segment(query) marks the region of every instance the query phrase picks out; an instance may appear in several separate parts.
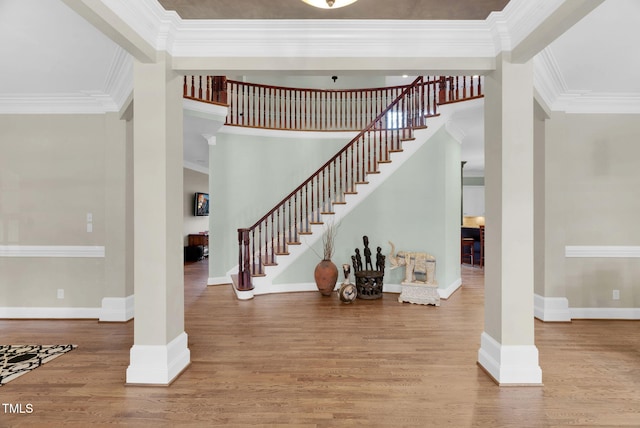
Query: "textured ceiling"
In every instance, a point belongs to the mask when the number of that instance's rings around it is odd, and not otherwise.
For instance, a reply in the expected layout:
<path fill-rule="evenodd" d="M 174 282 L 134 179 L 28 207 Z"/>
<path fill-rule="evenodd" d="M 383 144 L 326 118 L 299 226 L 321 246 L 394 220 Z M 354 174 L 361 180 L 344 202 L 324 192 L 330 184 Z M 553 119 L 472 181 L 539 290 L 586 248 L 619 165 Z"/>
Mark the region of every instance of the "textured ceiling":
<path fill-rule="evenodd" d="M 300 0 L 157 0 L 166 10 L 174 10 L 184 19 L 401 19 L 424 20 L 483 20 L 493 11 L 501 11 L 509 1 L 507 0 L 360 0 L 349 6 L 337 9 L 325 10 L 310 6 Z"/>

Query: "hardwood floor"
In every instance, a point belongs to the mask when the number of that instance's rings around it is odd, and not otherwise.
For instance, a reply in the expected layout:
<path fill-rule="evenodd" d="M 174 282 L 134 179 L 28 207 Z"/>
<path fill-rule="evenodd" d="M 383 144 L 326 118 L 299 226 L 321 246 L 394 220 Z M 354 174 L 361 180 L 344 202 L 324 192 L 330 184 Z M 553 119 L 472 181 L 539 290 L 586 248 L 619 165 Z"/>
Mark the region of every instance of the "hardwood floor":
<path fill-rule="evenodd" d="M 124 386 L 133 334 L 133 323 L 99 323 L 94 320 L 4 320 L 0 322 L 3 344 L 31 343 L 35 344 L 76 343 L 79 348 L 0 388 L 0 402 L 33 406 L 33 414 L 8 414 L 0 407 L 0 427 L 20 426 L 77 427 L 113 425 L 142 426 L 257 426 L 333 427 L 342 426 L 392 427 L 493 427 L 640 426 L 640 323 L 633 321 L 575 321 L 571 323 L 535 323 L 544 387 L 497 387 L 476 363 L 483 325 L 483 275 L 479 268 L 463 267 L 463 287 L 438 307 L 398 303 L 395 293 L 376 301 L 359 300 L 348 306 L 337 299 L 310 292 L 262 296 L 250 301 L 237 301 L 230 286 L 206 286 L 207 270 L 206 261 L 185 265 L 185 319 L 192 364 L 170 387 Z"/>

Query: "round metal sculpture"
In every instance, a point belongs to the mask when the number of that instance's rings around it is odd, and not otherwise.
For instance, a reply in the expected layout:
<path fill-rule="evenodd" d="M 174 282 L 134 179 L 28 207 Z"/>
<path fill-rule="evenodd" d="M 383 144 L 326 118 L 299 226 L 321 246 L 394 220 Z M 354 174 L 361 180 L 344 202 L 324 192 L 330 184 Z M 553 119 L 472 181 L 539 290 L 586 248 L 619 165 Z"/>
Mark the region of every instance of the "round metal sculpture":
<path fill-rule="evenodd" d="M 355 254 L 352 258 L 352 263 L 356 280 L 357 297 L 361 299 L 378 299 L 382 297 L 383 287 L 383 282 L 385 263 L 385 257 L 381 252 L 381 247 L 377 247 L 375 269 L 372 263 L 372 254 L 369 248 L 369 240 L 367 236 L 363 236 L 364 250 L 363 248 L 364 260 L 364 270 L 363 268 L 362 257 L 359 249 L 355 249 Z"/>
<path fill-rule="evenodd" d="M 347 303 L 351 303 L 356 299 L 357 295 L 357 290 L 355 285 L 349 282 L 350 265 L 346 264 L 343 264 L 343 270 L 345 279 L 339 290 L 339 297 L 342 302 Z"/>

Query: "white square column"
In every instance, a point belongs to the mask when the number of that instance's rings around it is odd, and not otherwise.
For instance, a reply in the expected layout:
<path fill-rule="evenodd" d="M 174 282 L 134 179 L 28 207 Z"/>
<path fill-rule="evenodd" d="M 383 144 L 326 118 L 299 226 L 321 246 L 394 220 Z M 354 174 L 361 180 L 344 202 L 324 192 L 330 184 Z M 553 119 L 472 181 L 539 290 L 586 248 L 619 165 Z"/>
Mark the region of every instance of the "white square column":
<path fill-rule="evenodd" d="M 538 352 L 534 342 L 534 300 L 533 165 L 533 125 L 534 121 L 533 76 L 532 60 L 522 64 L 511 63 L 507 54 L 501 54 L 497 59 L 496 70 L 485 77 L 485 202 L 486 206 L 485 273 L 485 326 L 477 361 L 500 385 L 538 385 L 542 383 L 542 373 L 538 363 Z"/>
<path fill-rule="evenodd" d="M 187 336 L 184 330 L 184 288 L 182 223 L 183 219 L 183 143 L 182 78 L 171 70 L 169 57 L 161 57 L 154 63 L 143 63 L 136 60 L 134 66 L 134 114 L 133 118 L 134 196 L 134 281 L 135 313 L 134 344 L 130 352 L 130 364 L 127 370 L 127 384 L 169 384 L 190 362 L 190 352 L 187 346 Z"/>

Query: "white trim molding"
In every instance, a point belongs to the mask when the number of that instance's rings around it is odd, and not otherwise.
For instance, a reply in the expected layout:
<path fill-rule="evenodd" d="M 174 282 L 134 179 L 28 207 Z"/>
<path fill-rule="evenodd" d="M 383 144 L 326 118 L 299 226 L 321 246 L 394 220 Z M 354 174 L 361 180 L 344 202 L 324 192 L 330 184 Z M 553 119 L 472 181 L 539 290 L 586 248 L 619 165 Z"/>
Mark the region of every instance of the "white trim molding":
<path fill-rule="evenodd" d="M 222 285 L 232 283 L 231 277 L 229 276 L 222 276 L 218 277 L 209 277 L 207 283 L 207 285 Z"/>
<path fill-rule="evenodd" d="M 565 297 L 547 297 L 536 294 L 534 294 L 534 316 L 544 322 L 570 322 L 572 318 L 572 315 L 568 305 L 568 299 Z"/>
<path fill-rule="evenodd" d="M 640 246 L 565 246 L 565 257 L 570 258 L 640 258 Z"/>
<path fill-rule="evenodd" d="M 127 369 L 126 374 L 126 383 L 131 384 L 154 385 L 169 385 L 190 363 L 190 351 L 187 346 L 188 344 L 188 338 L 187 333 L 183 332 L 166 345 L 133 345 L 130 351 L 130 364 Z"/>
<path fill-rule="evenodd" d="M 111 297 L 106 297 L 102 299 L 102 306 L 100 312 L 99 321 L 104 322 L 126 322 L 134 318 L 135 302 L 134 295 L 129 295 L 131 296 L 117 298 Z"/>
<path fill-rule="evenodd" d="M 446 288 L 438 288 L 438 292 L 441 299 L 448 299 L 456 291 L 460 288 L 462 287 L 462 279 L 458 278 Z"/>
<path fill-rule="evenodd" d="M 183 167 L 186 169 L 192 170 L 203 174 L 209 175 L 209 168 L 206 166 L 191 162 L 185 160 L 184 162 L 183 160 Z"/>
<path fill-rule="evenodd" d="M 640 308 L 570 308 L 571 318 L 576 319 L 603 319 L 626 320 L 640 320 Z"/>
<path fill-rule="evenodd" d="M 72 258 L 105 258 L 105 246 L 34 246 L 12 245 L 0 245 L 0 257 L 49 257 Z"/>
<path fill-rule="evenodd" d="M 542 372 L 538 360 L 538 351 L 536 345 L 502 345 L 484 331 L 481 336 L 481 347 L 478 353 L 478 362 L 485 371 L 501 386 L 514 386 L 521 385 L 542 386 Z"/>
<path fill-rule="evenodd" d="M 640 93 L 617 93 L 595 92 L 587 90 L 570 90 L 561 71 L 551 47 L 547 47 L 534 57 L 534 87 L 541 100 L 549 110 L 560 111 L 570 114 L 640 114 Z"/>
<path fill-rule="evenodd" d="M 3 94 L 0 98 L 0 114 L 103 114 L 107 112 L 118 112 L 119 108 L 115 101 L 107 94 L 100 91 L 82 91 L 75 93 L 45 94 Z"/>

